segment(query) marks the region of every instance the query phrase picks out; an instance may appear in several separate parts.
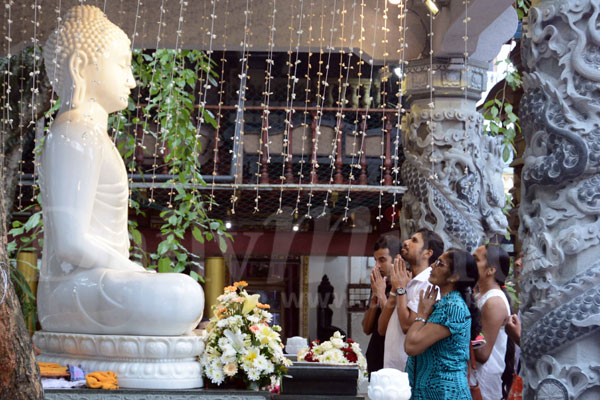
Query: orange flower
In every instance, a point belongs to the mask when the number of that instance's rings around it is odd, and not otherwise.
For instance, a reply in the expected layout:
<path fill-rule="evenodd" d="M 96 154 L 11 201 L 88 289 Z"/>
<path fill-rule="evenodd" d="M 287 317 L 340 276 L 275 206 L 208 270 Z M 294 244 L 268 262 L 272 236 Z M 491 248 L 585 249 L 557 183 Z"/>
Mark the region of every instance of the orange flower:
<path fill-rule="evenodd" d="M 226 308 L 220 308 L 216 310 L 215 313 L 217 316 L 218 317 L 220 318 L 222 314 L 226 311 Z"/>
<path fill-rule="evenodd" d="M 233 284 L 236 288 L 240 287 L 244 287 L 248 286 L 248 283 L 245 281 L 238 281 L 240 282 L 236 282 Z"/>
<path fill-rule="evenodd" d="M 270 309 L 270 305 L 266 304 L 258 303 L 257 306 L 258 308 L 265 309 Z"/>
<path fill-rule="evenodd" d="M 224 288 L 224 291 L 227 292 L 234 292 L 238 289 L 237 288 L 236 286 L 228 286 Z"/>

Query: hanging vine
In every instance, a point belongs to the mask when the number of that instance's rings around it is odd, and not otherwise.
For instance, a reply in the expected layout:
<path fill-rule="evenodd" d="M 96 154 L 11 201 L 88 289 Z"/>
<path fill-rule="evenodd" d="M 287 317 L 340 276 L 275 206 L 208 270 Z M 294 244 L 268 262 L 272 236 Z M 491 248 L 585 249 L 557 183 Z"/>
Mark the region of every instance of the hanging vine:
<path fill-rule="evenodd" d="M 502 154 L 504 162 L 508 162 L 515 151 L 514 143 L 518 130 L 520 133 L 520 127 L 518 121 L 518 117 L 511 102 L 507 101 L 507 87 L 514 91 L 521 87 L 522 82 L 520 74 L 509 59 L 497 61 L 496 65 L 506 64 L 506 73 L 502 89 L 497 92 L 494 98 L 487 101 L 483 106 L 483 116 L 489 123 L 487 133 L 493 136 L 502 135 L 503 141 L 503 149 Z"/>
<path fill-rule="evenodd" d="M 132 157 L 138 145 L 143 146 L 136 138 L 135 127 L 140 126 L 144 134 L 152 136 L 156 142 L 159 154 L 170 177 L 164 184 L 154 184 L 156 188 L 163 187 L 170 190 L 169 200 L 166 206 L 160 205 L 145 195 L 144 189 L 132 187 L 130 206 L 138 215 L 145 215 L 145 209 L 149 207 L 160 210 L 160 216 L 163 222 L 160 229 L 162 239 L 155 252 L 149 253 L 142 248 L 142 236 L 136 221 L 130 220 L 129 229 L 133 247 L 132 255 L 141 260 L 150 260 L 148 267 L 163 272 L 181 272 L 190 267 L 190 275 L 196 279 L 202 279 L 191 267 L 200 267 L 200 258 L 184 246 L 182 242 L 188 232 L 201 244 L 215 239 L 223 253 L 227 250 L 226 238 L 231 239 L 222 221 L 208 216 L 207 209 L 213 200 L 199 191 L 197 186 L 207 186 L 200 173 L 200 134 L 194 120 L 209 124 L 215 129 L 217 124 L 213 114 L 201 107 L 197 109 L 198 102 L 194 93 L 200 71 L 207 77 L 204 85 L 217 86 L 216 74 L 212 69 L 215 63 L 199 50 L 178 50 L 164 49 L 150 53 L 135 49 L 131 66 L 138 82 L 140 94 L 146 102 L 138 110 L 132 99 L 127 110 L 121 116 L 113 115 L 114 125 L 126 133 L 119 143 L 119 148 L 125 160 L 129 171 L 137 171 L 144 182 L 146 173 Z M 152 118 L 141 118 L 140 115 L 148 115 Z M 159 166 L 153 165 L 153 171 Z"/>

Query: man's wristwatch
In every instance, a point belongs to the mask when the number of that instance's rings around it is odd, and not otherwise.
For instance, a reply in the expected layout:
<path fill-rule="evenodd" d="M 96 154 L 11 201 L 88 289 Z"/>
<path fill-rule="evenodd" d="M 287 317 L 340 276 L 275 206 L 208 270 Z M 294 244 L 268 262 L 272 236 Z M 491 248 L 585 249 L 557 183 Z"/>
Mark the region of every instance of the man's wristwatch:
<path fill-rule="evenodd" d="M 401 287 L 400 287 L 396 289 L 395 294 L 398 295 L 403 295 L 407 293 L 406 289 Z"/>

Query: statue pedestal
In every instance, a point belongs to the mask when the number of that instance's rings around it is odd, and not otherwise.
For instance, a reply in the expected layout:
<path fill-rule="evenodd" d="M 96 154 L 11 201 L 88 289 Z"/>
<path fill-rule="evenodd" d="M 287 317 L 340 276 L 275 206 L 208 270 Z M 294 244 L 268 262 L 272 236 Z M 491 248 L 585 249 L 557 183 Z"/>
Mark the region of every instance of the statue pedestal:
<path fill-rule="evenodd" d="M 204 343 L 200 337 L 195 335 L 183 336 L 140 336 L 100 335 L 61 333 L 38 331 L 33 336 L 34 344 L 42 350 L 42 354 L 37 357 L 38 361 L 65 364 L 79 365 L 87 372 L 111 370 L 118 375 L 118 386 L 124 388 L 163 389 L 186 389 L 202 387 L 201 365 L 197 360 L 204 350 Z"/>

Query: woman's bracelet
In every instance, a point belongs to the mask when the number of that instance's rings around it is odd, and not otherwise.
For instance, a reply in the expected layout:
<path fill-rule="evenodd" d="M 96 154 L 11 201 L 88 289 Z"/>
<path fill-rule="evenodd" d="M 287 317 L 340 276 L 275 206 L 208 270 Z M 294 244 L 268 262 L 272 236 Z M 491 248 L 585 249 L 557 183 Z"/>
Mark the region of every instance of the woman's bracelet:
<path fill-rule="evenodd" d="M 420 321 L 424 323 L 428 322 L 425 320 L 427 319 L 425 319 L 421 317 L 416 317 L 415 319 L 415 323 L 416 321 Z"/>

